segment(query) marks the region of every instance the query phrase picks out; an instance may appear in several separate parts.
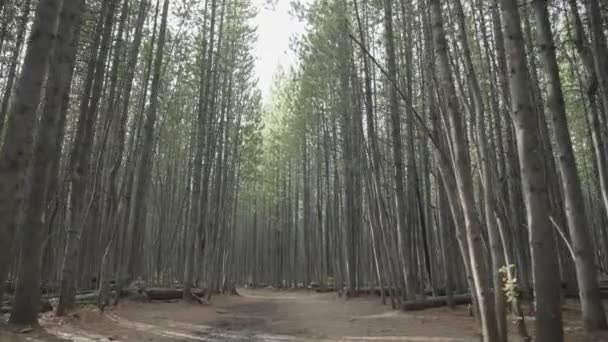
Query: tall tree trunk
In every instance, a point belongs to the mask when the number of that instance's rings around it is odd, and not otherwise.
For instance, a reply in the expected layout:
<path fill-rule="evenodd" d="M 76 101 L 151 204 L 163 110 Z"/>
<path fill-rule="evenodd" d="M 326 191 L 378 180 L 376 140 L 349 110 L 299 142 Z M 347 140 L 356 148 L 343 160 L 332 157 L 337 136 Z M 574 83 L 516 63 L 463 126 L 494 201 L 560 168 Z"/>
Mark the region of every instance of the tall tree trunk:
<path fill-rule="evenodd" d="M 69 198 L 70 202 L 70 219 L 61 274 L 60 297 L 56 312 L 61 316 L 68 310 L 74 309 L 75 301 L 75 289 L 76 275 L 78 262 L 82 260 L 79 256 L 79 247 L 81 238 L 91 207 L 93 194 L 87 195 L 87 191 L 93 191 L 85 181 L 95 178 L 91 175 L 91 158 L 94 138 L 95 134 L 94 130 L 98 110 L 97 105 L 100 100 L 105 71 L 105 60 L 109 52 L 113 18 L 117 0 L 105 0 L 102 6 L 102 15 L 96 29 L 102 29 L 101 22 L 104 22 L 101 38 L 101 46 L 98 55 L 95 47 L 88 65 L 87 82 L 81 99 L 79 120 L 73 149 L 70 159 L 70 180 L 71 190 Z M 88 87 L 92 83 L 92 89 Z"/>
<path fill-rule="evenodd" d="M 0 144 L 2 141 L 4 128 L 12 94 L 13 94 L 13 87 L 14 81 L 17 76 L 17 68 L 19 64 L 19 58 L 25 38 L 31 7 L 32 0 L 25 0 L 25 2 L 21 8 L 23 12 L 19 20 L 19 25 L 18 25 L 16 41 L 14 46 L 5 87 L 0 108 Z"/>
<path fill-rule="evenodd" d="M 415 294 L 414 280 L 412 276 L 413 269 L 413 263 L 408 253 L 404 252 L 405 246 L 411 246 L 411 232 L 406 232 L 407 210 L 406 205 L 406 196 L 404 182 L 404 172 L 401 124 L 399 113 L 399 107 L 398 94 L 395 82 L 389 87 L 392 151 L 395 171 L 394 175 L 397 204 L 397 239 L 398 253 L 406 287 L 406 296 L 410 299 L 414 298 Z M 392 77 L 394 82 L 397 78 L 397 70 L 394 44 L 393 21 L 392 0 L 384 0 L 384 35 L 385 41 L 388 71 L 387 77 Z M 404 234 L 409 237 L 407 239 L 402 235 Z"/>
<path fill-rule="evenodd" d="M 503 21 L 504 41 L 510 73 L 509 80 L 512 110 L 512 118 L 515 126 L 523 189 L 526 205 L 531 248 L 536 309 L 536 342 L 557 342 L 563 340 L 563 335 L 561 315 L 560 282 L 555 243 L 549 217 L 549 208 L 548 187 L 546 177 L 546 167 L 543 161 L 543 148 L 539 138 L 539 117 L 530 92 L 531 87 L 519 12 L 516 0 L 500 0 Z"/>
<path fill-rule="evenodd" d="M 83 2 L 82 0 L 65 0 L 62 9 L 56 43 L 52 58 L 52 64 L 57 70 L 53 71 L 48 81 L 46 99 L 40 124 L 39 133 L 35 145 L 29 183 L 31 187 L 25 209 L 23 233 L 27 238 L 22 239 L 20 251 L 17 288 L 10 320 L 15 323 L 22 324 L 33 324 L 37 322 L 40 300 L 42 243 L 49 213 L 46 210 L 48 186 L 51 178 L 59 176 L 50 167 L 60 159 L 60 150 L 56 149 L 57 141 L 63 137 L 59 125 L 64 121 L 63 117 L 67 112 L 60 110 L 60 105 L 67 95 L 74 65 L 73 60 L 78 43 L 77 39 Z"/>
<path fill-rule="evenodd" d="M 474 199 L 473 184 L 467 146 L 463 124 L 463 119 L 459 112 L 458 104 L 447 49 L 447 43 L 443 23 L 441 4 L 440 0 L 429 0 L 432 17 L 433 40 L 437 61 L 439 80 L 445 99 L 449 125 L 449 134 L 453 156 L 453 161 L 460 200 L 462 204 L 471 265 L 475 286 L 476 296 L 478 301 L 483 337 L 485 342 L 498 341 L 498 333 L 496 319 L 494 311 L 494 301 L 491 295 L 491 289 L 488 279 L 488 270 L 486 269 L 480 222 Z"/>
<path fill-rule="evenodd" d="M 591 246 L 584 204 L 584 200 L 579 177 L 577 172 L 576 163 L 569 130 L 559 70 L 547 7 L 547 0 L 534 0 L 533 6 L 536 19 L 536 27 L 537 39 L 546 83 L 547 99 L 547 106 L 552 117 L 554 137 L 558 154 L 556 160 L 561 178 L 562 189 L 565 203 L 565 211 L 575 256 L 575 263 L 584 325 L 589 330 L 598 330 L 608 328 L 604 311 L 600 296 L 594 257 Z"/>
<path fill-rule="evenodd" d="M 598 87 L 599 89 L 598 77 L 596 73 L 592 50 L 587 38 L 576 0 L 567 0 L 571 11 L 574 30 L 574 40 L 576 49 L 579 56 L 586 71 L 587 81 L 585 92 L 589 101 L 589 109 L 587 113 L 593 147 L 595 154 L 595 159 L 600 186 L 600 192 L 604 211 L 604 215 L 608 214 L 608 164 L 606 158 L 606 151 L 605 138 L 602 132 L 602 126 L 600 120 L 600 113 L 603 109 L 598 104 Z"/>
<path fill-rule="evenodd" d="M 3 145 L 0 150 L 0 284 L 5 284 L 11 262 L 11 244 L 13 243 L 15 228 L 18 223 L 19 213 L 27 197 L 26 177 L 29 163 L 32 159 L 35 133 L 36 129 L 36 113 L 41 100 L 42 89 L 48 70 L 50 56 L 53 50 L 60 12 L 63 4 L 63 0 L 41 0 L 36 9 L 34 22 L 32 26 L 21 74 L 18 81 L 7 124 L 7 134 Z M 31 279 L 23 280 L 17 290 L 22 297 L 29 289 L 24 285 L 39 282 L 39 274 L 33 274 Z M 31 315 L 15 315 L 15 320 L 30 321 Z M 4 286 L 0 286 L 0 298 L 3 298 Z M 32 257 L 39 258 L 39 254 Z M 36 297 L 36 291 L 32 294 Z"/>
<path fill-rule="evenodd" d="M 599 81 L 600 98 L 604 109 L 604 113 L 608 114 L 608 61 L 606 58 L 608 51 L 606 36 L 604 32 L 604 26 L 601 9 L 597 0 L 587 0 L 582 2 L 584 3 L 588 17 L 589 23 L 591 42 L 591 48 L 596 74 Z"/>
<path fill-rule="evenodd" d="M 343 137 L 342 138 L 342 147 L 344 155 L 344 169 L 345 221 L 342 226 L 344 249 L 344 269 L 346 289 L 348 294 L 356 287 L 356 242 L 355 238 L 359 225 L 358 219 L 356 215 L 357 200 L 355 187 L 356 181 L 356 159 L 353 135 L 355 124 L 352 106 L 350 69 L 351 65 L 350 42 L 348 35 L 348 23 L 346 15 L 347 11 L 346 4 L 340 2 L 337 7 L 341 13 L 341 17 L 338 20 L 339 33 L 338 43 L 340 54 L 340 62 L 338 66 L 339 88 L 339 102 Z"/>
<path fill-rule="evenodd" d="M 466 77 L 472 99 L 471 103 L 473 108 L 471 116 L 476 121 L 477 129 L 477 142 L 480 159 L 483 190 L 483 212 L 485 216 L 485 222 L 488 234 L 492 261 L 492 276 L 494 292 L 494 299 L 498 333 L 498 341 L 507 341 L 506 299 L 501 289 L 503 288 L 502 275 L 499 271 L 505 264 L 500 237 L 493 212 L 496 206 L 493 189 L 495 168 L 492 164 L 486 129 L 486 108 L 470 52 L 464 13 L 461 0 L 454 0 L 454 6 L 456 15 L 459 37 L 464 60 Z"/>
<path fill-rule="evenodd" d="M 142 140 L 142 149 L 139 162 L 136 170 L 134 186 L 134 209 L 129 220 L 132 233 L 129 260 L 129 276 L 133 279 L 137 275 L 143 274 L 143 246 L 146 221 L 147 215 L 147 196 L 151 179 L 152 169 L 152 160 L 153 154 L 155 125 L 157 116 L 160 90 L 161 76 L 161 69 L 163 64 L 164 50 L 168 17 L 169 0 L 164 0 L 161 23 L 159 31 L 158 42 L 153 71 L 153 76 L 151 85 L 150 102 L 146 115 Z"/>

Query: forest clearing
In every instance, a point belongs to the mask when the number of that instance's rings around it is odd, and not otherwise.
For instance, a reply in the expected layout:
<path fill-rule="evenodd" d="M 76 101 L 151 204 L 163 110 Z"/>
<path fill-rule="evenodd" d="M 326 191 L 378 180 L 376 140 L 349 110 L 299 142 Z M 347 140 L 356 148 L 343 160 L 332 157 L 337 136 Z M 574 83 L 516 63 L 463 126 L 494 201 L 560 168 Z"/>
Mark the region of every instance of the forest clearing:
<path fill-rule="evenodd" d="M 0 341 L 377 341 L 584 342 L 607 341 L 608 257 L 608 0 L 0 0 Z"/>

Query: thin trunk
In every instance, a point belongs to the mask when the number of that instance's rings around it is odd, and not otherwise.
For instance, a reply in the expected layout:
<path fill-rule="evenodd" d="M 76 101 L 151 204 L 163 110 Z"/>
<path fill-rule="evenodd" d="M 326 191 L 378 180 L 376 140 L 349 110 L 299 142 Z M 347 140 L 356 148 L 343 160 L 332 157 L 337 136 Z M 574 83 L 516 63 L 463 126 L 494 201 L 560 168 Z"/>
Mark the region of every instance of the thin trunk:
<path fill-rule="evenodd" d="M 473 63 L 468 41 L 464 13 L 461 0 L 455 0 L 454 5 L 458 27 L 458 33 L 463 53 L 466 75 L 466 80 L 468 84 L 473 110 L 470 114 L 477 126 L 477 143 L 479 152 L 483 190 L 483 210 L 489 241 L 492 260 L 492 276 L 494 292 L 494 299 L 498 333 L 498 341 L 507 341 L 506 305 L 506 299 L 502 291 L 503 285 L 500 270 L 505 264 L 503 252 L 501 246 L 500 235 L 493 214 L 495 207 L 495 195 L 493 191 L 495 168 L 492 164 L 490 149 L 486 129 L 486 107 Z"/>
<path fill-rule="evenodd" d="M 472 273 L 475 285 L 476 296 L 479 308 L 483 338 L 485 342 L 498 341 L 498 334 L 497 323 L 494 310 L 494 302 L 488 276 L 489 272 L 486 267 L 479 215 L 476 208 L 475 202 L 472 176 L 465 131 L 463 125 L 463 118 L 460 112 L 447 50 L 447 43 L 443 23 L 441 4 L 439 0 L 429 0 L 432 17 L 433 38 L 440 82 L 445 99 L 449 126 L 449 135 L 451 142 L 454 168 L 459 195 L 463 211 Z"/>
<path fill-rule="evenodd" d="M 398 93 L 395 85 L 390 85 L 390 108 L 392 151 L 395 171 L 394 175 L 397 204 L 397 242 L 399 259 L 403 274 L 406 288 L 406 295 L 409 300 L 415 297 L 415 291 L 414 280 L 412 276 L 413 264 L 411 259 L 405 251 L 405 246 L 411 246 L 411 232 L 406 232 L 407 220 L 406 195 L 404 181 L 404 171 L 401 123 L 399 113 L 399 108 Z M 384 0 L 384 22 L 388 77 L 397 78 L 397 71 L 394 42 L 392 4 L 392 0 Z"/>
<path fill-rule="evenodd" d="M 131 213 L 132 215 L 129 220 L 130 231 L 132 232 L 130 253 L 129 258 L 129 275 L 133 280 L 139 275 L 143 275 L 143 246 L 147 214 L 148 193 L 151 181 L 155 127 L 157 116 L 160 92 L 161 74 L 161 69 L 163 64 L 164 50 L 168 17 L 169 0 L 164 0 L 161 23 L 159 31 L 157 48 L 154 62 L 152 84 L 151 82 L 150 102 L 147 112 L 143 128 L 144 130 L 141 144 L 142 148 L 139 161 L 135 173 L 135 179 L 133 192 L 134 196 L 133 200 L 135 209 Z"/>
<path fill-rule="evenodd" d="M 604 311 L 600 296 L 594 257 L 592 250 L 585 211 L 583 194 L 576 166 L 576 162 L 572 145 L 559 72 L 559 68 L 555 50 L 547 6 L 547 0 L 534 0 L 533 7 L 536 19 L 536 27 L 537 39 L 546 83 L 547 99 L 547 106 L 552 117 L 554 138 L 556 143 L 557 155 L 556 160 L 561 178 L 562 189 L 564 197 L 566 216 L 574 251 L 575 263 L 584 325 L 587 330 L 602 330 L 608 328 Z"/>
<path fill-rule="evenodd" d="M 17 68 L 19 64 L 19 58 L 25 38 L 28 20 L 31 11 L 31 7 L 32 0 L 26 0 L 22 7 L 22 14 L 19 20 L 19 22 L 16 41 L 11 58 L 7 79 L 2 99 L 0 110 L 0 142 L 1 144 L 4 130 L 4 126 L 7 119 L 8 110 L 11 100 L 11 96 L 13 93 L 13 86 L 15 79 L 17 76 Z"/>
<path fill-rule="evenodd" d="M 515 126 L 523 189 L 526 206 L 531 249 L 536 309 L 536 342 L 556 342 L 563 341 L 563 335 L 561 315 L 560 282 L 555 243 L 549 217 L 549 209 L 548 187 L 546 177 L 546 168 L 543 156 L 543 148 L 539 135 L 540 129 L 539 116 L 530 92 L 532 88 L 528 69 L 520 17 L 516 0 L 500 0 L 503 23 L 504 42 L 510 72 L 509 81 L 512 111 L 511 115 Z"/>

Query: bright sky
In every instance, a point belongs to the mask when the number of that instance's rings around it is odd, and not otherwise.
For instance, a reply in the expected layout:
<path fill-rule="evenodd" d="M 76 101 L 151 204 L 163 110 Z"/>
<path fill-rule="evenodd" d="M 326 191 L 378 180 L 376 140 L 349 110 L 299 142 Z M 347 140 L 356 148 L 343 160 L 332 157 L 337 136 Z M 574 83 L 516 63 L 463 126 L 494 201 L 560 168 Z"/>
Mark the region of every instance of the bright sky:
<path fill-rule="evenodd" d="M 273 76 L 280 65 L 286 70 L 296 63 L 296 56 L 290 47 L 290 42 L 292 37 L 302 35 L 305 31 L 305 24 L 290 14 L 291 10 L 291 0 L 278 0 L 270 1 L 275 4 L 268 4 L 269 0 L 252 0 L 259 10 L 259 15 L 253 20 L 258 29 L 258 40 L 255 45 L 254 54 L 257 58 L 256 69 L 256 73 L 259 80 L 259 86 L 266 101 L 269 97 Z M 305 4 L 310 2 L 310 0 L 302 0 L 301 2 Z"/>

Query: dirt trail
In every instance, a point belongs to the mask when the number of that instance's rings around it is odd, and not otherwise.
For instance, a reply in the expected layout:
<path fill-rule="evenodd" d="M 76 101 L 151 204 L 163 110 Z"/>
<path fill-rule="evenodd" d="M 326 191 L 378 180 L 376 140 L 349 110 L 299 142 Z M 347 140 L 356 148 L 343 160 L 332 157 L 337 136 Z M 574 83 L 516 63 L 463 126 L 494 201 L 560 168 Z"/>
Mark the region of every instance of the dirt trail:
<path fill-rule="evenodd" d="M 410 313 L 399 312 L 380 304 L 377 297 L 351 299 L 346 301 L 332 293 L 325 294 L 303 291 L 249 290 L 240 290 L 242 297 L 222 296 L 214 297 L 210 306 L 193 305 L 180 302 L 167 303 L 163 302 L 147 303 L 126 302 L 104 315 L 100 315 L 96 310 L 81 310 L 74 319 L 62 320 L 47 316 L 41 321 L 47 332 L 41 339 L 37 334 L 29 335 L 29 341 L 57 341 L 98 342 L 121 341 L 127 342 L 144 341 L 160 342 L 213 341 L 257 341 L 261 342 L 340 341 L 464 342 L 480 341 L 474 319 L 468 316 L 467 309 L 463 307 L 453 310 L 442 308 Z M 588 341 L 577 336 L 580 329 L 577 323 L 567 326 L 568 341 Z M 0 333 L 0 341 L 4 341 Z"/>
<path fill-rule="evenodd" d="M 462 308 L 453 312 L 441 309 L 412 314 L 401 313 L 379 304 L 378 298 L 357 298 L 346 301 L 333 294 L 320 294 L 305 291 L 241 290 L 241 297 L 215 297 L 210 306 L 200 306 L 181 303 L 125 303 L 101 318 L 96 312 L 81 312 L 81 319 L 70 323 L 73 327 L 121 341 L 266 341 L 274 342 L 283 341 L 399 341 L 460 342 L 477 341 L 474 320 L 467 316 L 466 309 Z"/>

